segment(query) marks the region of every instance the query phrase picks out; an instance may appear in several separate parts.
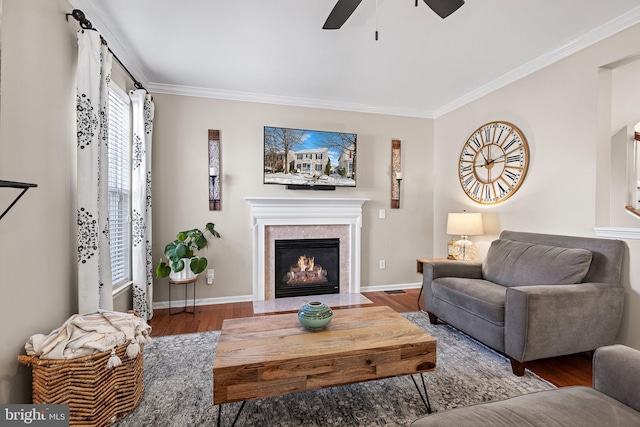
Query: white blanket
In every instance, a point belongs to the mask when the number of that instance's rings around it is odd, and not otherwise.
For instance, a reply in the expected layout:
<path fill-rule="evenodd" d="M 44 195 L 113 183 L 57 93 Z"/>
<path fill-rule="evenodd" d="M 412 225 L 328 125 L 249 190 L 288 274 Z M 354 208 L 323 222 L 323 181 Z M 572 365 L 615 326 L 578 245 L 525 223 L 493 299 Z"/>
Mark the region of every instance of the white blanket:
<path fill-rule="evenodd" d="M 107 367 L 118 366 L 121 362 L 115 353 L 115 347 L 128 343 L 127 352 L 128 357 L 134 357 L 138 354 L 140 346 L 151 341 L 150 334 L 151 328 L 144 319 L 128 313 L 100 310 L 93 313 L 73 315 L 62 325 L 47 335 L 37 334 L 30 337 L 25 346 L 28 355 L 37 356 L 42 359 L 73 359 L 109 350 L 113 351 Z"/>

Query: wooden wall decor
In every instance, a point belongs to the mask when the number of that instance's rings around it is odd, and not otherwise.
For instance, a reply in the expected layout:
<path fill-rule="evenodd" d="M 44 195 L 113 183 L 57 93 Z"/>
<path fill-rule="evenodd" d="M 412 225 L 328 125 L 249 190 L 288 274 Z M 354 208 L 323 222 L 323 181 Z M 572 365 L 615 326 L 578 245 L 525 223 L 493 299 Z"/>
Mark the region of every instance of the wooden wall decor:
<path fill-rule="evenodd" d="M 396 209 L 400 208 L 400 183 L 402 179 L 401 166 L 401 140 L 392 140 L 391 161 L 391 208 Z"/>
<path fill-rule="evenodd" d="M 220 130 L 209 130 L 208 135 L 209 172 L 209 210 L 214 211 L 221 210 L 221 199 L 220 195 L 221 191 L 221 182 L 220 153 Z"/>

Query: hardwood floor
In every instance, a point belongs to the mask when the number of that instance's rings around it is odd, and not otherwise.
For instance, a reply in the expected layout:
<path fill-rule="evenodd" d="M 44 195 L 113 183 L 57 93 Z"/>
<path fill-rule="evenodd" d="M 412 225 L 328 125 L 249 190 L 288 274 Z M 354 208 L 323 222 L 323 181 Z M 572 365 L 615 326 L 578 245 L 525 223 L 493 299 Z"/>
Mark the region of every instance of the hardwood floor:
<path fill-rule="evenodd" d="M 195 314 L 182 313 L 173 315 L 169 315 L 168 309 L 154 310 L 154 317 L 149 323 L 152 327 L 152 336 L 160 336 L 216 330 L 220 330 L 224 319 L 254 316 L 252 302 L 243 302 L 225 304 L 198 306 Z M 578 385 L 592 386 L 592 367 L 591 360 L 585 355 L 579 354 L 540 360 L 527 363 L 527 367 L 541 377 L 559 387 Z M 362 294 L 372 301 L 374 305 L 386 305 L 398 312 L 416 311 L 422 308 L 418 306 L 419 289 L 411 289 L 398 293 L 376 292 L 367 292 Z"/>

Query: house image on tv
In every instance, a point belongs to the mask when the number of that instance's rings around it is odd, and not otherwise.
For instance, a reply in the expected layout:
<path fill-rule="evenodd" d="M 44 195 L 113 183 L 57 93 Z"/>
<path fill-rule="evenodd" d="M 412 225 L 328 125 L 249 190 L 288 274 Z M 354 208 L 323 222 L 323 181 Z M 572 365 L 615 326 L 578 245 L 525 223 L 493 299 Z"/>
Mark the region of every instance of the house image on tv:
<path fill-rule="evenodd" d="M 338 164 L 339 168 L 345 172 L 345 177 L 351 178 L 355 178 L 355 170 L 354 166 L 355 158 L 355 145 L 352 144 L 348 149 L 343 150 L 338 160 Z"/>
<path fill-rule="evenodd" d="M 264 159 L 264 172 L 269 173 L 285 172 L 285 157 L 284 153 L 278 151 L 272 150 L 265 154 Z M 292 157 L 290 153 L 289 158 Z M 287 163 L 292 164 L 291 161 Z"/>
<path fill-rule="evenodd" d="M 308 149 L 297 151 L 295 153 L 295 170 L 301 173 L 324 174 L 329 158 L 328 148 L 320 148 L 318 149 Z"/>

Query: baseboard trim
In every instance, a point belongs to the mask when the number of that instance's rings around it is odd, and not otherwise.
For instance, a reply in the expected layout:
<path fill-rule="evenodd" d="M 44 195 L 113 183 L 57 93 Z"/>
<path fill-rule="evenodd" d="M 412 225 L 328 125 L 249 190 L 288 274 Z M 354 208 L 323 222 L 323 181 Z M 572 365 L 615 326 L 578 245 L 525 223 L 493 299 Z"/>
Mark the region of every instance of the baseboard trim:
<path fill-rule="evenodd" d="M 222 304 L 228 303 L 249 302 L 253 301 L 253 295 L 245 295 L 243 296 L 232 296 L 226 297 L 206 298 L 196 299 L 195 305 L 198 306 Z M 153 302 L 153 309 L 169 309 L 169 303 L 170 302 L 166 301 Z M 185 300 L 173 300 L 171 303 L 171 309 L 181 307 L 185 305 Z M 191 306 L 193 304 L 193 300 L 187 300 L 187 306 Z"/>
<path fill-rule="evenodd" d="M 421 281 L 417 283 L 393 284 L 382 285 L 361 287 L 360 292 L 376 292 L 392 290 L 413 289 L 420 288 L 422 285 Z"/>
<path fill-rule="evenodd" d="M 236 296 L 196 299 L 195 305 L 198 306 L 244 302 L 252 302 L 253 298 L 252 295 L 244 295 L 242 296 Z M 375 292 L 392 290 L 411 289 L 420 288 L 423 284 L 419 282 L 417 283 L 393 284 L 361 287 L 360 292 Z M 169 301 L 159 301 L 153 303 L 153 309 L 169 309 Z M 172 309 L 182 307 L 185 305 L 185 300 L 172 300 L 171 305 Z M 193 300 L 188 300 L 186 304 L 190 307 L 193 303 Z"/>

